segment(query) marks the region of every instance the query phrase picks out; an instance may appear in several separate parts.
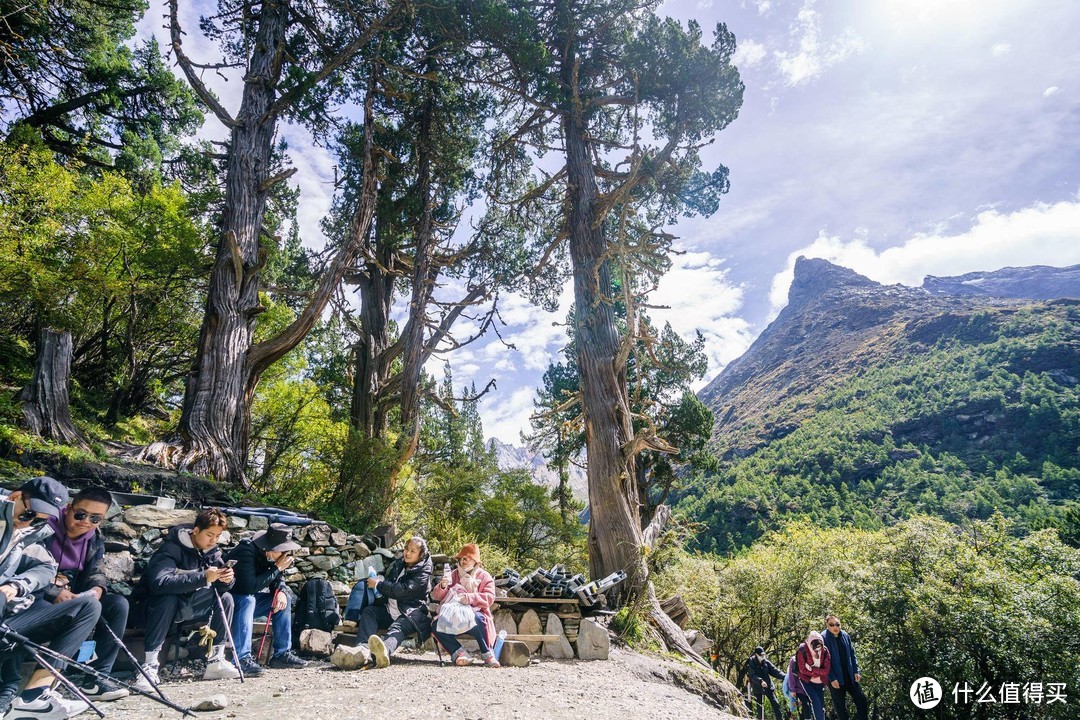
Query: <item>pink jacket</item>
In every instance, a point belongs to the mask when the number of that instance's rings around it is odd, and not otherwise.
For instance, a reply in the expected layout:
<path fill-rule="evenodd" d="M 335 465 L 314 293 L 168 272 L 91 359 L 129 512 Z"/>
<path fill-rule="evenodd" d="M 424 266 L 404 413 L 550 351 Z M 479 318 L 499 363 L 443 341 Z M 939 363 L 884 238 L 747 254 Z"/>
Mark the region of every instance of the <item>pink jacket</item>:
<path fill-rule="evenodd" d="M 452 572 L 450 585 L 444 589 L 437 582 L 431 593 L 432 598 L 440 603 L 453 592 L 457 594 L 459 600 L 473 607 L 483 615 L 488 646 L 493 649 L 496 635 L 491 607 L 495 601 L 495 587 L 493 577 L 481 567 L 477 569 L 476 577 L 479 582 L 476 592 L 466 593 L 459 583 L 459 573 L 457 569 Z M 435 618 L 431 625 L 435 626 Z"/>

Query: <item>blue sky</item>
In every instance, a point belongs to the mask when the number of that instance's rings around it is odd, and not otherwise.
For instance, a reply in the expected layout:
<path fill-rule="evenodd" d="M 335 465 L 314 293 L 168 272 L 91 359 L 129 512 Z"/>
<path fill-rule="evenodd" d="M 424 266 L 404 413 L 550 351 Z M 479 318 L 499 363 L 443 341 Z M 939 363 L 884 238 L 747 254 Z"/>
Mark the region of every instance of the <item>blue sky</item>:
<path fill-rule="evenodd" d="M 700 329 L 709 340 L 710 378 L 743 352 L 783 305 L 797 255 L 828 258 L 884 283 L 920 284 L 924 275 L 950 275 L 1014 265 L 1080 263 L 1080 61 L 1080 3 L 1033 0 L 672 0 L 658 11 L 682 20 L 697 19 L 708 35 L 717 21 L 725 22 L 740 41 L 736 61 L 747 89 L 741 115 L 705 152 L 706 164 L 724 163 L 731 171 L 731 189 L 713 218 L 687 220 L 674 229 L 682 252 L 652 300 L 671 309 L 652 313 L 686 334 Z M 504 298 L 502 335 L 518 347 L 514 351 L 497 342 L 473 345 L 450 357 L 457 382 L 498 380 L 498 388 L 483 399 L 481 414 L 488 434 L 518 444 L 518 431 L 527 427 L 533 392 L 544 369 L 566 340 L 559 323 L 566 313 L 545 314 L 518 297 Z M 300 221 L 304 242 L 317 247 L 324 241 L 316 225 L 329 206 L 334 160 L 299 128 L 284 127 L 302 194 Z M 213 48 L 200 42 L 192 20 L 187 41 L 191 54 L 205 61 Z M 156 2 L 140 29 L 165 41 Z M 239 83 L 214 85 L 230 107 Z M 205 135 L 220 137 L 220 129 L 209 119 Z M 193 17 L 203 3 L 191 3 L 185 11 Z"/>

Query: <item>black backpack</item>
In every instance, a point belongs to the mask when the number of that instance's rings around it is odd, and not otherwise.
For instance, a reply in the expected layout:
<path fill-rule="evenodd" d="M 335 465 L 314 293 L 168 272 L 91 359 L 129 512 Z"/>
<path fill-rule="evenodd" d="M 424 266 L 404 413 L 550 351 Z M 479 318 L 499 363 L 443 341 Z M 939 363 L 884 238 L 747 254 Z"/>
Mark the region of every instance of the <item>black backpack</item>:
<path fill-rule="evenodd" d="M 307 581 L 301 589 L 297 603 L 295 620 L 293 625 L 294 639 L 298 641 L 300 632 L 305 629 L 317 629 L 331 632 L 340 622 L 340 611 L 338 603 L 331 586 L 327 580 L 319 578 L 314 578 Z"/>

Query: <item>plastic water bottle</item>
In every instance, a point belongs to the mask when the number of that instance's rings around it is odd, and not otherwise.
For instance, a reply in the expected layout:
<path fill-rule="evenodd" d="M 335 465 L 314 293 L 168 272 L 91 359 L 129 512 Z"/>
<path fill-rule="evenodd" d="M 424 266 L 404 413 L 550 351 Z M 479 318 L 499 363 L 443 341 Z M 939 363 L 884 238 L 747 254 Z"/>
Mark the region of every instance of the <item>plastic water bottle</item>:
<path fill-rule="evenodd" d="M 500 657 L 501 650 L 507 635 L 507 633 L 505 629 L 499 631 L 493 650 L 494 656 L 497 661 Z"/>
<path fill-rule="evenodd" d="M 381 593 L 375 588 L 368 588 L 369 598 L 369 603 L 375 599 L 381 597 Z M 368 571 L 368 578 L 373 579 L 377 578 L 377 573 L 373 566 L 369 566 Z"/>
<path fill-rule="evenodd" d="M 443 574 L 442 578 L 448 587 L 450 583 L 451 579 L 451 569 L 449 563 L 444 563 L 443 568 Z"/>

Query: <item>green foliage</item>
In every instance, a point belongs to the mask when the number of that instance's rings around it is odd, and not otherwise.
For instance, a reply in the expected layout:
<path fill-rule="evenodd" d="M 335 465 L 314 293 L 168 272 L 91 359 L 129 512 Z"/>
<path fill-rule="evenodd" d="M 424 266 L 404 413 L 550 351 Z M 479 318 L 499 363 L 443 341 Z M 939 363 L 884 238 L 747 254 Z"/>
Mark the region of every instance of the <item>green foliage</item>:
<path fill-rule="evenodd" d="M 731 457 L 714 472 L 689 481 L 678 494 L 680 511 L 704 525 L 700 547 L 726 552 L 740 548 L 792 518 L 806 517 L 826 527 L 853 526 L 872 530 L 921 513 L 938 516 L 953 522 L 988 518 L 998 511 L 1017 521 L 1017 528 L 1067 527 L 1065 518 L 1080 498 L 1080 384 L 1080 361 L 1071 349 L 1080 337 L 1080 325 L 1073 305 L 1061 303 L 1018 309 L 989 310 L 974 315 L 929 347 L 914 346 L 905 335 L 875 349 L 874 362 L 817 387 L 787 398 L 762 421 L 781 427 L 792 418 L 801 418 L 747 457 Z"/>
<path fill-rule="evenodd" d="M 1080 680 L 1080 551 L 1063 544 L 1052 529 L 1017 537 L 1009 521 L 999 516 L 987 522 L 977 521 L 961 527 L 921 516 L 882 530 L 824 529 L 805 522 L 787 525 L 727 561 L 705 555 L 686 554 L 663 569 L 656 582 L 661 595 L 678 592 L 686 600 L 694 622 L 717 643 L 723 672 L 733 680 L 755 645 L 762 644 L 781 669 L 810 630 L 823 630 L 825 614 L 836 613 L 854 638 L 867 694 L 885 717 L 907 717 L 910 713 L 908 691 L 913 680 L 926 674 L 939 680 L 948 696 L 954 684 L 965 680 L 977 687 L 985 681 L 998 690 L 1003 682 L 1063 682 L 1073 689 Z M 1070 718 L 1068 706 L 1028 706 L 1032 718 Z M 946 698 L 938 718 L 967 718 L 969 708 L 957 707 Z M 999 704 L 985 707 L 986 718 L 1013 717 L 1008 707 Z"/>

